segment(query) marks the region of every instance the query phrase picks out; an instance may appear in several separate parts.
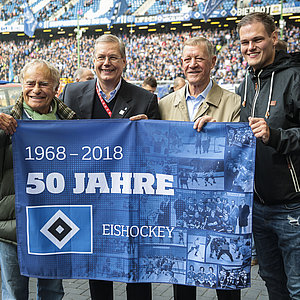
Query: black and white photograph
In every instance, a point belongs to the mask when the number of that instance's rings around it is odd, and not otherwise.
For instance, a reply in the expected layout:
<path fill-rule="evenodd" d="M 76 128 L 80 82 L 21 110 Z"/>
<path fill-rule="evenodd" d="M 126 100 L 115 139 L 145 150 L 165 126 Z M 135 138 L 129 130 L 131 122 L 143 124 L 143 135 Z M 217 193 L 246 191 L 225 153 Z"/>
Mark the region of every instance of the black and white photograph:
<path fill-rule="evenodd" d="M 224 190 L 224 160 L 204 159 L 191 159 L 193 158 L 185 159 L 179 159 L 178 168 L 178 187 L 182 189 L 209 190 Z"/>
<path fill-rule="evenodd" d="M 225 153 L 226 163 L 224 167 L 224 177 L 225 175 L 224 189 L 227 191 L 242 192 L 249 193 L 253 191 L 254 167 L 253 163 L 254 159 L 252 148 L 233 146 L 228 147 Z"/>
<path fill-rule="evenodd" d="M 175 210 L 175 214 L 172 213 L 174 219 L 174 214 L 176 218 L 174 223 L 176 226 L 193 229 L 211 230 L 212 231 L 228 233 L 249 233 L 251 225 L 251 220 L 250 215 L 251 211 L 251 200 L 249 196 L 240 193 L 222 192 L 201 192 L 197 191 L 193 193 L 180 193 L 178 197 L 171 208 Z"/>
<path fill-rule="evenodd" d="M 142 282 L 150 282 L 161 281 L 171 283 L 177 283 L 185 280 L 186 258 L 186 249 L 179 247 L 172 246 L 174 247 L 153 246 L 151 247 L 147 246 L 143 246 L 140 250 L 139 271 L 139 275 Z"/>
<path fill-rule="evenodd" d="M 193 235 L 191 231 L 188 237 L 188 259 L 190 260 L 194 260 L 200 262 L 204 262 L 205 258 L 206 239 L 206 235 L 198 235 L 200 234 Z"/>
<path fill-rule="evenodd" d="M 245 127 L 241 128 L 237 128 L 230 125 L 227 125 L 227 142 L 229 146 L 245 147 L 249 147 L 254 145 L 255 143 L 255 138 L 252 132 L 250 127 L 247 125 Z"/>
<path fill-rule="evenodd" d="M 224 265 L 248 265 L 251 261 L 251 237 L 247 236 L 227 235 L 220 235 L 217 234 L 213 235 L 207 235 L 206 246 L 206 262 L 209 262 Z"/>
<path fill-rule="evenodd" d="M 248 271 L 247 271 L 242 267 L 221 266 L 219 266 L 219 272 L 218 276 L 219 280 L 218 285 L 219 288 L 227 289 L 231 289 L 244 288 L 249 286 L 250 282 L 250 277 Z"/>
<path fill-rule="evenodd" d="M 193 157 L 203 159 L 203 158 L 216 159 L 223 159 L 224 157 L 225 145 L 224 128 L 220 128 L 219 127 L 217 131 L 215 125 L 211 123 L 209 128 L 203 128 L 199 133 L 195 130 L 190 132 L 188 136 L 186 131 L 183 126 L 182 130 L 176 128 L 176 130 L 172 127 L 170 127 L 170 135 L 169 139 L 170 145 L 169 152 L 170 156 L 183 157 Z M 187 150 L 184 152 L 181 151 L 182 144 L 184 144 Z"/>

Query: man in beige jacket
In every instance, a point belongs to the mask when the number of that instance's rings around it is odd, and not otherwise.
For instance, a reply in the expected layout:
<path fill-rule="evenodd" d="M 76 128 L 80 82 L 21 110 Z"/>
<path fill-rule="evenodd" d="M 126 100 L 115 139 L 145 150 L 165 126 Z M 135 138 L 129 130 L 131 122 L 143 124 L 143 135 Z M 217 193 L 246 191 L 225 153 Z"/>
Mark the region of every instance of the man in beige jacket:
<path fill-rule="evenodd" d="M 238 122 L 239 118 L 241 101 L 239 96 L 233 93 L 223 89 L 210 78 L 210 74 L 216 63 L 216 57 L 214 47 L 211 42 L 202 37 L 195 37 L 186 41 L 184 45 L 182 59 L 182 66 L 187 82 L 185 86 L 178 90 L 170 94 L 158 102 L 162 120 L 190 121 L 194 121 L 194 128 L 200 131 L 202 127 L 207 122 Z M 187 299 L 196 300 L 196 288 L 190 286 L 174 285 L 174 300 L 180 300 Z M 217 290 L 218 300 L 236 300 L 240 299 L 240 290 Z"/>
<path fill-rule="evenodd" d="M 202 37 L 195 37 L 186 41 L 184 45 L 182 59 L 182 66 L 187 82 L 185 86 L 160 100 L 159 105 L 162 120 L 191 121 L 195 122 L 195 128 L 209 121 L 226 122 L 235 122 L 239 121 L 240 105 L 240 96 L 223 89 L 210 78 L 210 71 L 214 68 L 216 61 L 216 56 L 214 53 L 214 46 L 206 39 Z"/>

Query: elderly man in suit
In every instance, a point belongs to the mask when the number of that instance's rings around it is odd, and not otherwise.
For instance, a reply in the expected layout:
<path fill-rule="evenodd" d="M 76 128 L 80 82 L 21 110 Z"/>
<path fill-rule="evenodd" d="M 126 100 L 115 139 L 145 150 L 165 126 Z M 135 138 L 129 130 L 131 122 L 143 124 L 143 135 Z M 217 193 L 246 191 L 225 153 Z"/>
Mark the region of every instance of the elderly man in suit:
<path fill-rule="evenodd" d="M 159 105 L 161 116 L 163 120 L 190 121 L 194 121 L 194 128 L 200 131 L 203 126 L 207 122 L 215 121 L 220 122 L 235 122 L 239 121 L 240 108 L 241 102 L 239 96 L 235 94 L 223 89 L 210 78 L 210 74 L 216 63 L 216 57 L 214 47 L 210 41 L 203 37 L 196 37 L 186 40 L 183 48 L 182 61 L 182 66 L 187 82 L 185 86 L 160 100 Z M 174 285 L 174 300 L 181 300 L 187 299 L 192 300 L 196 300 L 196 288 L 182 285 Z M 218 300 L 235 300 L 240 299 L 240 290 L 217 290 Z"/>
<path fill-rule="evenodd" d="M 125 45 L 120 39 L 113 35 L 101 35 L 96 41 L 93 56 L 94 67 L 96 75 L 96 79 L 83 82 L 71 83 L 66 85 L 60 97 L 80 118 L 85 119 L 129 118 L 133 120 L 143 119 L 147 118 L 156 119 L 160 118 L 158 107 L 157 96 L 152 93 L 125 81 L 122 77 L 122 72 L 126 65 Z M 113 282 L 96 280 L 89 280 L 90 290 L 92 299 L 102 300 L 113 300 Z M 149 300 L 152 298 L 151 293 L 151 284 L 145 283 L 131 283 L 127 285 L 127 299 L 137 300 L 138 299 Z"/>
<path fill-rule="evenodd" d="M 158 109 L 157 96 L 141 88 L 126 82 L 122 77 L 122 72 L 126 65 L 125 45 L 120 39 L 113 35 L 101 35 L 95 42 L 95 48 L 93 58 L 94 68 L 96 75 L 96 79 L 83 82 L 73 83 L 67 84 L 59 98 L 67 105 L 76 112 L 79 117 L 85 119 L 131 118 L 135 115 L 135 119 L 145 118 L 158 119 L 160 118 Z"/>

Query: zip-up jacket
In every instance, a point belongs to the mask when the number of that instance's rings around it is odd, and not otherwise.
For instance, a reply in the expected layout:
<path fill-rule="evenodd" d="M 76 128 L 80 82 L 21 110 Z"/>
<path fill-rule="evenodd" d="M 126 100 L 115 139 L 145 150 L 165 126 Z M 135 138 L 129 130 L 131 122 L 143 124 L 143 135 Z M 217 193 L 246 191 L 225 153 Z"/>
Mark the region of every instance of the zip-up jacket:
<path fill-rule="evenodd" d="M 283 204 L 300 202 L 300 53 L 287 54 L 283 51 L 277 52 L 273 63 L 260 70 L 255 71 L 250 67 L 244 80 L 238 89 L 238 93 L 242 99 L 241 115 L 240 116 L 242 122 L 248 122 L 248 117 L 264 118 L 270 129 L 270 137 L 268 143 L 264 144 L 260 139 L 257 139 L 255 176 L 255 192 L 259 200 L 267 205 Z"/>

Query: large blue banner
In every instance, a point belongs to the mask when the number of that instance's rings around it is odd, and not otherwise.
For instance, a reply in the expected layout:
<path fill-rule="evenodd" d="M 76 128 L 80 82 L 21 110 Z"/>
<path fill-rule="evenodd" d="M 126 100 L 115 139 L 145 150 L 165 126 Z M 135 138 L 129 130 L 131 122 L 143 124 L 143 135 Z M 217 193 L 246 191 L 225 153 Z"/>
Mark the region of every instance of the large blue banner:
<path fill-rule="evenodd" d="M 255 140 L 248 125 L 244 123 L 210 123 L 199 133 L 192 128 L 192 123 L 185 122 L 146 120 L 133 122 L 128 120 L 78 120 L 74 121 L 19 121 L 17 131 L 13 136 L 14 168 L 16 199 L 18 250 L 21 271 L 23 275 L 44 278 L 89 278 L 128 282 L 154 282 L 175 283 L 225 289 L 244 288 L 250 285 L 252 199 L 255 149 Z"/>

